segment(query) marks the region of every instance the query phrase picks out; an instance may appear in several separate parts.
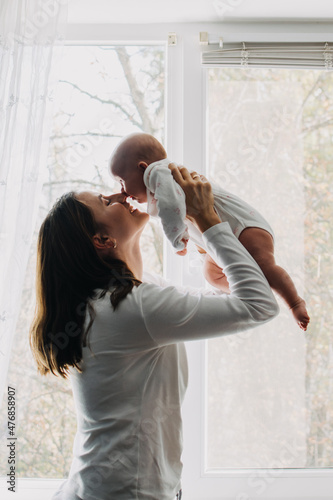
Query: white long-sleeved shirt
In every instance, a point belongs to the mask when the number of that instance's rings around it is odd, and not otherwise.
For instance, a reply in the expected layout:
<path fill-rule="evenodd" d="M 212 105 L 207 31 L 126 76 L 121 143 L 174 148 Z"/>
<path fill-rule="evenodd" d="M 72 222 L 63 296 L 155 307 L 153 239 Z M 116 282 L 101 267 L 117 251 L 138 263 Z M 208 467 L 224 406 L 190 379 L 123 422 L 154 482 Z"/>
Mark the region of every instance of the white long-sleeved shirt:
<path fill-rule="evenodd" d="M 174 179 L 171 171 L 168 167 L 170 160 L 166 158 L 150 164 L 146 169 L 143 177 L 144 183 L 147 189 L 147 210 L 150 215 L 160 217 L 165 234 L 173 246 L 177 250 L 182 250 L 186 247 L 190 235 L 191 240 L 208 251 L 206 247 L 200 231 L 188 219 L 185 224 L 186 211 L 185 194 L 182 188 Z M 237 238 L 246 227 L 256 227 L 264 229 L 274 237 L 273 231 L 271 227 L 264 217 L 253 207 L 235 195 L 225 190 L 215 183 L 211 182 L 214 199 L 214 206 L 217 213 L 221 219 L 229 223 L 233 233 Z"/>
<path fill-rule="evenodd" d="M 173 500 L 181 485 L 182 420 L 180 410 L 187 384 L 187 360 L 183 342 L 220 336 L 244 330 L 272 319 L 278 313 L 278 307 L 267 281 L 256 263 L 232 233 L 228 224 L 224 221 L 203 232 L 203 239 L 216 261 L 224 270 L 230 285 L 231 295 L 204 293 L 196 289 L 186 290 L 173 287 L 145 282 L 132 290 L 114 311 L 110 304 L 109 294 L 93 302 L 96 315 L 89 337 L 92 354 L 87 346 L 83 348 L 82 373 L 72 368 L 70 376 L 77 414 L 77 429 L 73 449 L 73 460 L 68 479 L 64 481 L 52 500 Z"/>

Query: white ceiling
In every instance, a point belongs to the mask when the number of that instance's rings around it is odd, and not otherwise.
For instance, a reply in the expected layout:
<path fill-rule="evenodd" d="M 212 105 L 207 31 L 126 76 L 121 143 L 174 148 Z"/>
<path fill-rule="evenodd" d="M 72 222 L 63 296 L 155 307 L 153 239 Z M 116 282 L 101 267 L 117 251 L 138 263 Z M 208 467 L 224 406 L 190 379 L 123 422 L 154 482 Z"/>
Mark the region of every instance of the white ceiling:
<path fill-rule="evenodd" d="M 319 19 L 328 21 L 333 19 L 333 0 L 92 0 L 69 0 L 68 23 L 75 23 L 158 23 L 181 22 L 210 22 L 248 20 L 298 20 L 311 21 L 315 19 Z"/>

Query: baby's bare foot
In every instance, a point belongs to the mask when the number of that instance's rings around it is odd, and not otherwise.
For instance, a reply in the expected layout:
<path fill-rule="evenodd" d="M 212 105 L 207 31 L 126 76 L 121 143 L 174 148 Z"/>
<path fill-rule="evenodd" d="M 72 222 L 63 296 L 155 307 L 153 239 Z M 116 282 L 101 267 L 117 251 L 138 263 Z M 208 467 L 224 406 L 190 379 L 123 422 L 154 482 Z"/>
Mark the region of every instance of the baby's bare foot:
<path fill-rule="evenodd" d="M 299 326 L 302 330 L 306 331 L 310 320 L 310 318 L 307 312 L 305 301 L 301 299 L 295 303 L 291 308 L 291 310 L 295 319 Z"/>

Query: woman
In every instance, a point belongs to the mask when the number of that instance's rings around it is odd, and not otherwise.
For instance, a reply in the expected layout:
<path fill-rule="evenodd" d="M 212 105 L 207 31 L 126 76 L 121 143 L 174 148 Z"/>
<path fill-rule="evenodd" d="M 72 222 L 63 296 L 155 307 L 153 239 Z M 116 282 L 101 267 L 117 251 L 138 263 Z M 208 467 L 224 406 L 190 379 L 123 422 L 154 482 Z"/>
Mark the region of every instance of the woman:
<path fill-rule="evenodd" d="M 269 286 L 260 269 L 232 233 L 228 224 L 221 221 L 213 209 L 213 197 L 210 184 L 201 175 L 173 166 L 173 176 L 185 191 L 188 217 L 194 219 L 215 259 L 224 270 L 230 285 L 231 295 L 204 295 L 195 290 L 187 292 L 161 283 L 148 283 L 142 276 L 142 261 L 139 245 L 140 236 L 149 216 L 138 210 L 133 211 L 122 193 L 106 197 L 93 193 L 70 193 L 59 200 L 42 225 L 39 236 L 37 275 L 37 312 L 31 331 L 31 345 L 40 373 L 70 374 L 77 413 L 77 431 L 73 450 L 74 456 L 69 476 L 52 500 L 170 500 L 181 497 L 181 420 L 180 409 L 187 383 L 187 363 L 183 341 L 235 333 L 269 320 L 277 314 L 278 308 Z"/>

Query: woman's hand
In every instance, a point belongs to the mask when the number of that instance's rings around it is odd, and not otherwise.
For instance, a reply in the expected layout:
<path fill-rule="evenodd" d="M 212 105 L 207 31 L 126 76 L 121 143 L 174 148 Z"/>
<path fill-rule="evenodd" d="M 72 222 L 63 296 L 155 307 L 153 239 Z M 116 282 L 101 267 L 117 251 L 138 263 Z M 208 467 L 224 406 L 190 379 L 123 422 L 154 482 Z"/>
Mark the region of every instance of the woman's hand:
<path fill-rule="evenodd" d="M 205 278 L 211 285 L 220 290 L 226 293 L 230 294 L 229 284 L 225 275 L 222 268 L 213 260 L 209 254 L 205 254 L 205 259 L 203 265 L 203 273 Z"/>
<path fill-rule="evenodd" d="M 210 227 L 221 222 L 221 220 L 215 211 L 214 206 L 214 198 L 211 186 L 208 180 L 204 176 L 194 172 L 190 172 L 183 166 L 178 167 L 174 164 L 170 162 L 169 167 L 175 180 L 182 188 L 185 194 L 187 215 L 188 218 L 193 218 L 202 232 L 206 231 Z"/>

